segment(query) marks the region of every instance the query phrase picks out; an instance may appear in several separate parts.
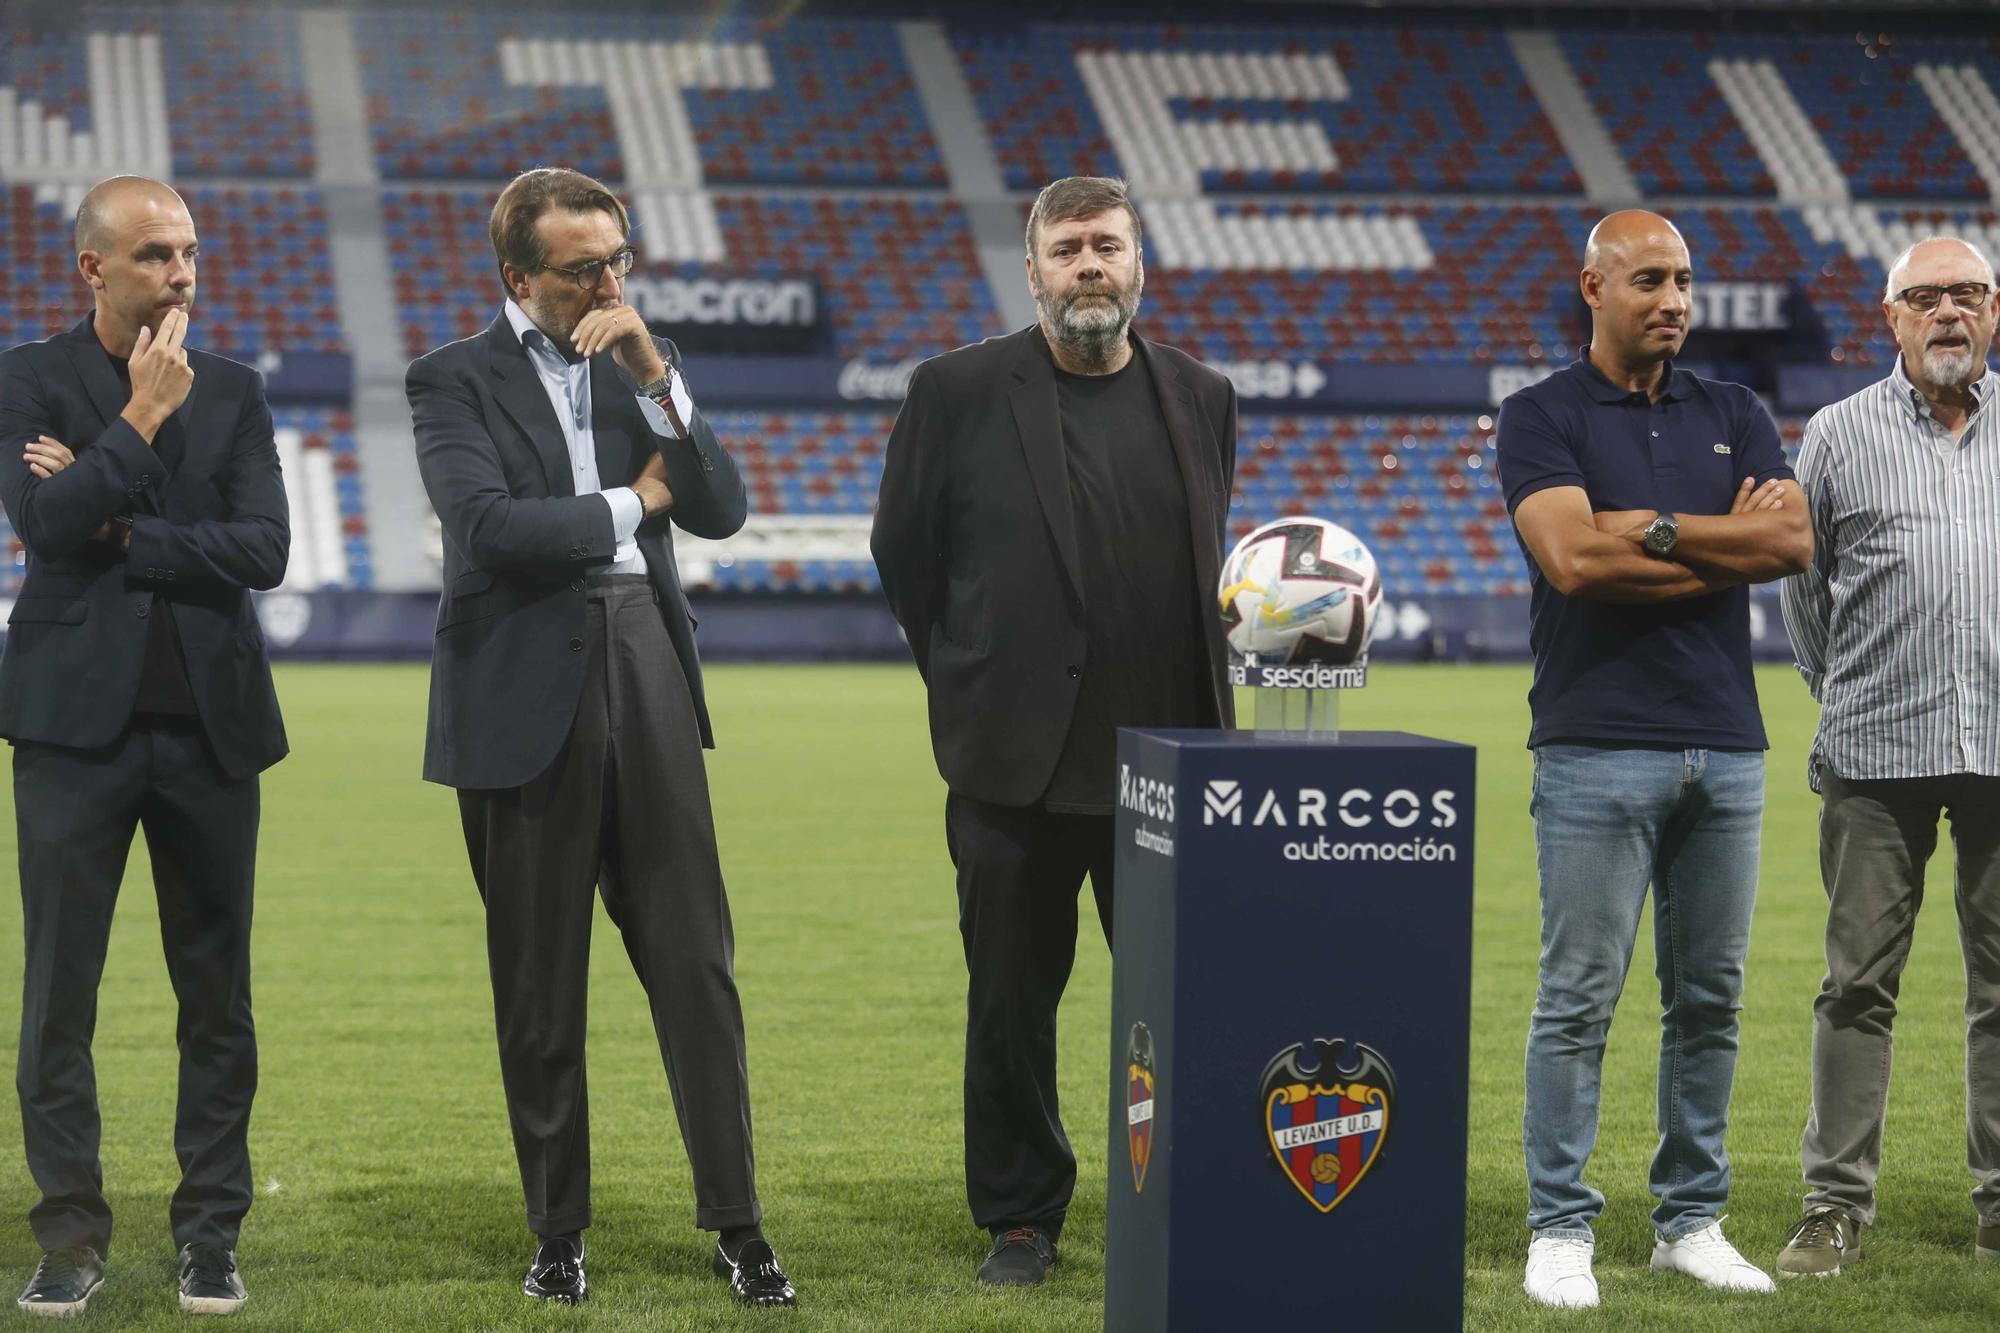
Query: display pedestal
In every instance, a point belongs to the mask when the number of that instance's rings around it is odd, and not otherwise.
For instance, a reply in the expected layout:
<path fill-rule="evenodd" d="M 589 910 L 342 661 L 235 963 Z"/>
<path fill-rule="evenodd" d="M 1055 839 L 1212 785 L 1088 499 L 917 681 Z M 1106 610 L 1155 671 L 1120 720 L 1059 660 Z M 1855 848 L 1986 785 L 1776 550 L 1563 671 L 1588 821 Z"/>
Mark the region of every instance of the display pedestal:
<path fill-rule="evenodd" d="M 1357 732 L 1339 738 L 1284 732 L 1130 731 L 1120 732 L 1105 1329 L 1125 1333 L 1221 1329 L 1292 1318 L 1303 1328 L 1453 1330 L 1462 1326 L 1475 761 L 1471 747 L 1399 732 Z"/>

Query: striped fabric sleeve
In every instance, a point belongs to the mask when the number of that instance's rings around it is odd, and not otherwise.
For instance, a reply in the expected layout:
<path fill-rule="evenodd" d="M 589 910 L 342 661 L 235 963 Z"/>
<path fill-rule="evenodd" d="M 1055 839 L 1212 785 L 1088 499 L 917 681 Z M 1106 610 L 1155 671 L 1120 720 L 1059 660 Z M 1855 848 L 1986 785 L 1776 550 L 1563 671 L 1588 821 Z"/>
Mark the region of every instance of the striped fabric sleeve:
<path fill-rule="evenodd" d="M 1783 580 L 1779 590 L 1782 616 L 1794 651 L 1796 666 L 1814 698 L 1818 700 L 1824 672 L 1832 601 L 1831 584 L 1837 550 L 1831 533 L 1833 509 L 1829 437 L 1824 409 L 1808 422 L 1795 473 L 1807 500 L 1814 530 L 1815 548 L 1811 565 L 1801 573 Z"/>

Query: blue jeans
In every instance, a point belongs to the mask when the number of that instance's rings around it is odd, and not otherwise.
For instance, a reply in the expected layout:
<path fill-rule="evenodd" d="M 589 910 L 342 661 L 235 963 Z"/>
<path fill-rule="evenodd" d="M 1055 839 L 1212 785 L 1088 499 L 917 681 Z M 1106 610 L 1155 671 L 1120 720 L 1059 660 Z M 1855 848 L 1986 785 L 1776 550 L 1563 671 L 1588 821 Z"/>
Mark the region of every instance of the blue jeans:
<path fill-rule="evenodd" d="M 1524 1142 L 1530 1198 L 1529 1226 L 1539 1235 L 1588 1238 L 1605 1198 L 1581 1179 L 1597 1137 L 1603 1047 L 1629 966 L 1648 885 L 1654 889 L 1654 930 L 1662 1013 L 1657 1095 L 1659 1142 L 1650 1173 L 1655 1231 L 1669 1240 L 1701 1228 L 1718 1215 L 1728 1193 L 1729 1165 L 1723 1142 L 1737 1053 L 1739 1002 L 1757 881 L 1765 756 L 1757 751 L 1669 750 L 1578 744 L 1546 744 L 1536 749 L 1533 799 L 1542 910 L 1541 970 L 1526 1055 Z"/>

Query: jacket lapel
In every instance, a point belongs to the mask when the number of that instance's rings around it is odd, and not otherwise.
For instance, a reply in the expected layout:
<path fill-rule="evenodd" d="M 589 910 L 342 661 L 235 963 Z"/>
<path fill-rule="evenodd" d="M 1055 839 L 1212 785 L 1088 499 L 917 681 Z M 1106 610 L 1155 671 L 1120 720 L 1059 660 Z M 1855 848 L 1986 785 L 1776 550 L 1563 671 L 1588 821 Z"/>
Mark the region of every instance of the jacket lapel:
<path fill-rule="evenodd" d="M 1027 330 L 1014 365 L 1015 385 L 1008 396 L 1033 485 L 1073 591 L 1082 603 L 1081 573 L 1065 450 L 1062 438 L 1057 384 L 1046 355 L 1036 346 L 1037 331 Z"/>
<path fill-rule="evenodd" d="M 1165 358 L 1157 355 L 1139 334 L 1130 335 L 1136 354 L 1145 357 L 1183 482 L 1198 588 L 1213 589 L 1219 585 L 1219 557 L 1214 537 L 1218 529 L 1209 485 L 1199 449 L 1203 429 L 1196 413 L 1192 389 Z"/>
<path fill-rule="evenodd" d="M 197 436 L 192 427 L 196 417 L 196 403 L 202 388 L 202 379 L 198 374 L 182 405 L 163 423 L 155 438 L 154 446 L 163 468 L 163 479 L 159 489 L 163 509 L 166 494 L 186 458 L 191 443 Z"/>
<path fill-rule="evenodd" d="M 575 496 L 565 436 L 533 364 L 503 312 L 487 330 L 488 368 L 496 401 L 537 452 L 551 496 Z"/>
<path fill-rule="evenodd" d="M 131 396 L 118 377 L 109 355 L 98 340 L 93 329 L 94 314 L 88 314 L 63 337 L 63 346 L 105 429 L 120 418 Z M 152 443 L 168 480 L 182 459 L 187 413 L 197 390 L 192 388 L 181 408 L 161 426 Z M 163 506 L 164 483 L 151 489 L 140 502 L 143 507 L 157 511 Z M 74 449 L 77 441 L 64 441 Z"/>
<path fill-rule="evenodd" d="M 93 315 L 87 315 L 63 337 L 63 345 L 103 424 L 107 428 L 121 415 L 129 400 L 129 395 L 119 381 L 108 354 L 98 341 L 92 327 Z"/>

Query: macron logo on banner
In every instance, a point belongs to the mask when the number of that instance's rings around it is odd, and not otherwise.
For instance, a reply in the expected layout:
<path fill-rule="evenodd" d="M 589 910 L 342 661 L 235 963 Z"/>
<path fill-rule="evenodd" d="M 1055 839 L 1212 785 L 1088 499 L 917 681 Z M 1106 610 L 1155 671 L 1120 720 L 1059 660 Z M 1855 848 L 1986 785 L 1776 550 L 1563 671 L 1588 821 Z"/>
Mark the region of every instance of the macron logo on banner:
<path fill-rule="evenodd" d="M 1239 782 L 1218 780 L 1209 782 L 1204 792 L 1204 825 L 1212 825 L 1219 819 L 1225 819 L 1231 824 L 1241 825 L 1242 816 L 1242 791 Z"/>

